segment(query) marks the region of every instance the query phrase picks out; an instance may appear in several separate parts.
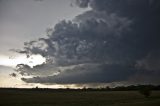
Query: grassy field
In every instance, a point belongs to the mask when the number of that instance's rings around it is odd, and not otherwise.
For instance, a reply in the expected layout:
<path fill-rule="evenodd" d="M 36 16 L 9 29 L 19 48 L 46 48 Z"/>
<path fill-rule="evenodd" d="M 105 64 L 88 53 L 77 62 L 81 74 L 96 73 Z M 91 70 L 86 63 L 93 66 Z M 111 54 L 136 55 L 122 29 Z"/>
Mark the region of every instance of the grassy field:
<path fill-rule="evenodd" d="M 58 91 L 53 91 L 55 92 L 49 91 L 23 91 L 5 90 L 0 90 L 0 106 L 160 106 L 160 91 L 153 91 L 151 96 L 149 98 L 145 98 L 136 91 L 62 91 L 64 92 Z"/>

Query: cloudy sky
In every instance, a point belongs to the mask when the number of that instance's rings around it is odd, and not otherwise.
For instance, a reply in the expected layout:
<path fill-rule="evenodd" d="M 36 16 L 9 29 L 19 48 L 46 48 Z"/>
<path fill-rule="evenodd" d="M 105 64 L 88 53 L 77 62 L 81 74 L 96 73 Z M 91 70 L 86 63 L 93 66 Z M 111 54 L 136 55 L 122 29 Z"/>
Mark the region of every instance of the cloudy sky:
<path fill-rule="evenodd" d="M 0 80 L 0 87 L 32 87 L 36 85 L 43 87 L 74 87 L 89 86 L 93 87 L 110 85 L 115 86 L 121 84 L 160 84 L 160 37 L 160 4 L 159 0 L 83 0 L 0 0 Z"/>

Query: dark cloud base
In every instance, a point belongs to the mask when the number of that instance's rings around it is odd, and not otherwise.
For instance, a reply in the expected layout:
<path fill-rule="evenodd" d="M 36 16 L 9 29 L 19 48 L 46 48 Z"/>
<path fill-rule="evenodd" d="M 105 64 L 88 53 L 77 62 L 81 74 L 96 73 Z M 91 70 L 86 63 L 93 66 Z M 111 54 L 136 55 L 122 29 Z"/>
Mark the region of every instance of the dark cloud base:
<path fill-rule="evenodd" d="M 91 7 L 91 10 L 85 12 L 75 17 L 75 19 L 71 21 L 66 21 L 64 20 L 56 24 L 53 31 L 45 38 L 40 38 L 36 41 L 25 42 L 23 50 L 19 50 L 16 52 L 28 54 L 28 56 L 34 54 L 39 54 L 46 58 L 46 63 L 32 68 L 26 65 L 21 65 L 21 68 L 17 67 L 17 70 L 20 74 L 34 76 L 33 78 L 27 78 L 23 77 L 22 80 L 29 83 L 59 83 L 63 84 L 82 83 L 105 83 L 117 81 L 128 81 L 132 80 L 141 79 L 141 82 L 147 82 L 152 83 L 156 82 L 159 83 L 160 79 L 156 76 L 160 74 L 160 51 L 160 29 L 160 4 L 159 0 L 93 0 L 77 0 L 76 3 L 81 8 Z M 53 73 L 53 75 L 49 74 Z M 44 73 L 46 74 L 39 74 Z"/>
<path fill-rule="evenodd" d="M 127 78 L 135 73 L 135 70 L 128 66 L 129 67 L 113 64 L 115 65 L 104 65 L 94 66 L 90 65 L 84 66 L 82 67 L 78 66 L 74 68 L 69 70 L 64 70 L 66 71 L 59 74 L 59 75 L 43 77 L 36 77 L 29 79 L 22 79 L 27 82 L 44 83 L 53 82 L 51 83 L 68 84 L 73 84 L 94 83 L 104 83 L 108 82 L 117 81 L 127 80 Z M 115 76 L 117 77 L 112 77 Z"/>

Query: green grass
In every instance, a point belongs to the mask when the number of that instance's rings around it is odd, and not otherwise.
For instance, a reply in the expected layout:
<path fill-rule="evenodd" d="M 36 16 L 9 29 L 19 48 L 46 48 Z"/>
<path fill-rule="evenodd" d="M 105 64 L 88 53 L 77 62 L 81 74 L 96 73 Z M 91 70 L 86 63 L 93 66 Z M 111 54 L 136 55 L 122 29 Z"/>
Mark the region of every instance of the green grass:
<path fill-rule="evenodd" d="M 44 91 L 11 91 L 13 90 L 8 91 L 2 90 L 4 91 L 0 91 L 0 106 L 160 106 L 160 91 L 153 91 L 150 97 L 149 98 L 145 98 L 136 91 L 62 91 L 64 92 L 56 91 L 53 92 L 49 91 L 50 92 Z"/>

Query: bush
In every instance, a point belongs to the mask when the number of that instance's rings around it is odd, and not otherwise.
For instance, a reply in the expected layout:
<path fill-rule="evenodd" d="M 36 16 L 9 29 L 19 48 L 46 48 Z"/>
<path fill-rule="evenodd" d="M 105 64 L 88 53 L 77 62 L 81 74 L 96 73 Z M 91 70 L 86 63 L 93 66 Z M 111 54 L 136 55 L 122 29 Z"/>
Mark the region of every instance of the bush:
<path fill-rule="evenodd" d="M 144 95 L 147 99 L 151 94 L 151 89 L 148 87 L 144 87 L 142 88 L 141 88 L 139 92 L 140 92 L 140 94 Z"/>

